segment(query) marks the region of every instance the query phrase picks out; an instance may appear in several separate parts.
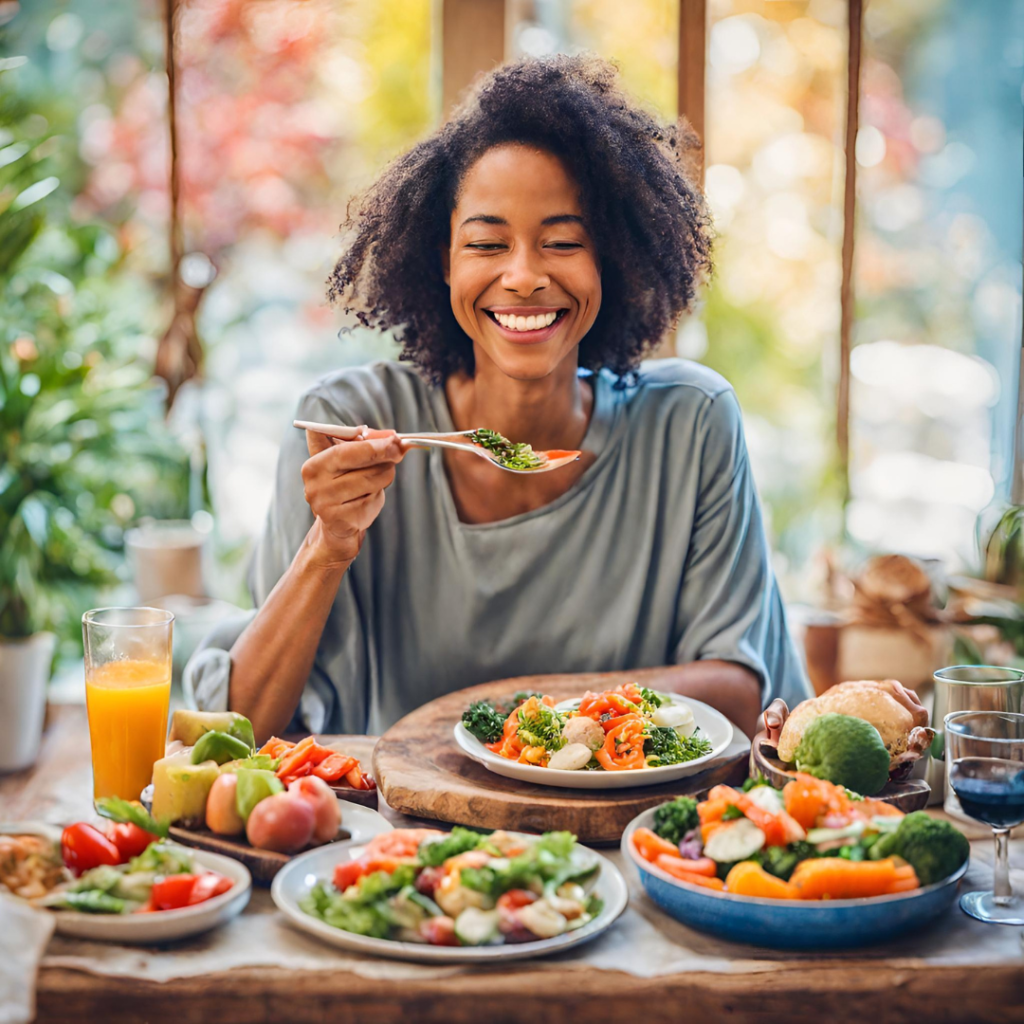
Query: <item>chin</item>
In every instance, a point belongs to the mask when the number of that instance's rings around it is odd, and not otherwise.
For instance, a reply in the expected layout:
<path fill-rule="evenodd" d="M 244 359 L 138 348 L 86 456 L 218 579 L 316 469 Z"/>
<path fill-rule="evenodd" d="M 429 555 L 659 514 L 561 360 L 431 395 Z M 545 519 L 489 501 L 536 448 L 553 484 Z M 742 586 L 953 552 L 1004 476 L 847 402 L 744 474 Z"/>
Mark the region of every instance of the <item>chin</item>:
<path fill-rule="evenodd" d="M 524 381 L 539 380 L 551 375 L 560 364 L 561 360 L 539 354 L 519 353 L 497 356 L 493 353 L 489 353 L 492 360 L 501 372 L 510 378 Z"/>

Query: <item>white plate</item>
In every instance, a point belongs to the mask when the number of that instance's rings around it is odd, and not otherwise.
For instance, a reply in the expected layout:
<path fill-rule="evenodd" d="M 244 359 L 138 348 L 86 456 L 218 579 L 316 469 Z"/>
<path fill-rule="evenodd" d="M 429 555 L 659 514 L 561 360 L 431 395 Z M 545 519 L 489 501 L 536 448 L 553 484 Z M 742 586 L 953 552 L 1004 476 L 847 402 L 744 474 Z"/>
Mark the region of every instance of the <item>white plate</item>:
<path fill-rule="evenodd" d="M 609 928 L 622 913 L 628 901 L 628 891 L 622 875 L 612 862 L 594 851 L 588 850 L 600 862 L 600 871 L 591 890 L 604 902 L 601 912 L 586 925 L 551 939 L 494 946 L 464 947 L 436 946 L 367 937 L 337 929 L 304 912 L 298 904 L 319 880 L 330 880 L 335 865 L 359 856 L 364 848 L 351 842 L 338 842 L 315 850 L 296 858 L 277 874 L 271 888 L 271 897 L 293 925 L 332 945 L 355 952 L 408 961 L 431 963 L 490 963 L 531 958 L 563 951 L 591 940 Z"/>
<path fill-rule="evenodd" d="M 674 704 L 685 704 L 692 709 L 695 722 L 704 737 L 712 742 L 712 750 L 708 755 L 680 764 L 615 772 L 554 769 L 525 764 L 510 760 L 492 752 L 465 728 L 461 721 L 456 724 L 454 732 L 456 742 L 462 751 L 489 770 L 501 776 L 537 785 L 563 788 L 604 790 L 650 786 L 670 782 L 699 773 L 726 750 L 733 738 L 733 727 L 726 717 L 710 706 L 694 699 L 667 695 Z M 579 699 L 562 702 L 556 706 L 560 710 L 566 710 L 578 704 Z"/>
<path fill-rule="evenodd" d="M 88 913 L 69 910 L 47 910 L 53 915 L 58 933 L 79 938 L 133 944 L 144 944 L 166 942 L 205 932 L 236 917 L 249 902 L 252 884 L 248 868 L 233 859 L 204 851 L 189 850 L 196 868 L 214 871 L 231 879 L 234 884 L 227 892 L 192 907 L 142 914 L 117 915 Z M 0 833 L 39 835 L 60 842 L 61 828 L 36 822 L 0 823 Z"/>

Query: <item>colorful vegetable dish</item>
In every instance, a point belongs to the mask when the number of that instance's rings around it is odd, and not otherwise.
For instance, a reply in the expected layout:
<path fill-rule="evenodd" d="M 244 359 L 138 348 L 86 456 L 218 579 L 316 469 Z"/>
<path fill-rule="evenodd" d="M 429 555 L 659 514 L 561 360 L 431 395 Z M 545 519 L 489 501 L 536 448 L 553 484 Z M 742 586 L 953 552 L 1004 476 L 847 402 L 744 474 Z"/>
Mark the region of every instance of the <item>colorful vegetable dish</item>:
<path fill-rule="evenodd" d="M 83 821 L 64 828 L 59 844 L 37 835 L 0 836 L 0 885 L 42 907 L 98 914 L 126 914 L 162 911 L 196 905 L 232 889 L 233 880 L 211 871 L 195 871 L 191 851 L 162 841 L 167 829 L 149 816 L 142 807 L 112 798 L 97 802 L 99 812 L 114 819 L 103 830 Z"/>
<path fill-rule="evenodd" d="M 575 710 L 559 711 L 552 696 L 519 695 L 512 708 L 502 708 L 488 701 L 473 702 L 462 716 L 465 728 L 498 755 L 522 763 L 562 770 L 594 770 L 617 771 L 658 767 L 690 761 L 711 753 L 713 744 L 701 735 L 689 706 L 632 683 L 599 693 L 587 692 Z"/>
<path fill-rule="evenodd" d="M 840 786 L 800 772 L 781 791 L 760 780 L 748 780 L 742 790 L 716 785 L 702 803 L 685 796 L 662 806 L 655 812 L 654 829 L 638 828 L 631 837 L 636 854 L 678 880 L 714 891 L 762 898 L 792 900 L 831 900 L 882 896 L 911 891 L 943 880 L 961 867 L 969 857 L 969 841 L 952 825 L 920 811 L 906 815 L 888 804 L 860 796 Z"/>
<path fill-rule="evenodd" d="M 376 836 L 359 859 L 338 864 L 331 881 L 319 881 L 301 904 L 304 911 L 332 926 L 356 934 L 399 941 L 451 946 L 484 946 L 549 939 L 587 924 L 601 911 L 601 901 L 588 892 L 600 869 L 597 856 L 575 845 L 575 836 L 567 832 L 553 832 L 534 837 L 498 831 L 486 836 L 457 826 L 450 834 L 430 829 L 402 829 Z"/>
<path fill-rule="evenodd" d="M 495 456 L 498 463 L 507 468 L 522 471 L 534 470 L 546 465 L 550 460 L 574 456 L 578 459 L 581 453 L 577 451 L 560 450 L 536 451 L 529 444 L 522 442 L 513 442 L 500 433 L 489 429 L 482 428 L 471 432 L 466 436 L 472 443 L 489 451 Z"/>
<path fill-rule="evenodd" d="M 332 786 L 364 791 L 376 788 L 373 779 L 364 773 L 357 759 L 317 743 L 311 735 L 295 744 L 275 737 L 256 750 L 250 721 L 235 713 L 175 712 L 167 756 L 154 764 L 152 811 L 158 821 L 187 828 L 205 827 L 221 836 L 245 836 L 252 846 L 290 854 L 316 843 L 328 842 L 338 835 L 342 815 Z"/>

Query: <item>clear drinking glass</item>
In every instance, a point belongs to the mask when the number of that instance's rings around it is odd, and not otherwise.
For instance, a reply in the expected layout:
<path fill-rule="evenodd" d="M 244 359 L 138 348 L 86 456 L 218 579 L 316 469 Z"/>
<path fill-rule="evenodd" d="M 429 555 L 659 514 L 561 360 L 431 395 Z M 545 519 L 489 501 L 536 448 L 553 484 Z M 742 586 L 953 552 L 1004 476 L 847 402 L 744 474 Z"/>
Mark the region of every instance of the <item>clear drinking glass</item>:
<path fill-rule="evenodd" d="M 946 757 L 950 782 L 966 815 L 992 826 L 995 841 L 994 888 L 992 892 L 971 892 L 961 897 L 960 906 L 967 914 L 982 921 L 1024 926 L 1024 901 L 1014 895 L 1010 884 L 1008 850 L 1010 829 L 1024 822 L 1024 714 L 992 711 L 965 711 L 950 714 L 945 717 Z"/>
<path fill-rule="evenodd" d="M 114 796 L 136 801 L 150 781 L 154 762 L 164 756 L 171 682 L 173 614 L 162 609 L 144 608 L 105 608 L 88 611 L 83 617 L 87 706 L 94 781 L 94 798 Z"/>

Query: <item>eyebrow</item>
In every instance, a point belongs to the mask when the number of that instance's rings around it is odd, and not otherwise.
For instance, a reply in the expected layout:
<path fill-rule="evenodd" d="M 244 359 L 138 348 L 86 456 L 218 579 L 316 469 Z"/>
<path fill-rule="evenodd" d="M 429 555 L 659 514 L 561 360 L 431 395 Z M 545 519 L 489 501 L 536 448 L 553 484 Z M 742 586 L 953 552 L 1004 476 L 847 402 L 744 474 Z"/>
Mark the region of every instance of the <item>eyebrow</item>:
<path fill-rule="evenodd" d="M 549 226 L 568 223 L 584 224 L 583 218 L 577 215 L 569 214 L 560 214 L 548 217 L 541 221 L 543 226 Z M 483 214 L 469 216 L 463 221 L 461 226 L 474 222 L 496 225 L 507 225 L 508 221 L 499 216 Z"/>

